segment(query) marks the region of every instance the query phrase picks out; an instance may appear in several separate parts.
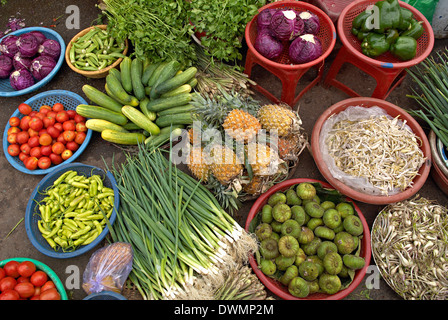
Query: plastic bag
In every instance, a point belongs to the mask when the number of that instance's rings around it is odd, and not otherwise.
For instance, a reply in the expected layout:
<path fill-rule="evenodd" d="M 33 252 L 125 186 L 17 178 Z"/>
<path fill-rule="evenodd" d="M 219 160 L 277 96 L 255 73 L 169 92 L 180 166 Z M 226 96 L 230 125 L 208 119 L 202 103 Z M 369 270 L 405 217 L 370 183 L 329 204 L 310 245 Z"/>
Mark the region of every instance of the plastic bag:
<path fill-rule="evenodd" d="M 87 294 L 97 293 L 103 291 L 111 291 L 121 293 L 124 284 L 128 276 L 132 269 L 133 251 L 130 244 L 122 242 L 117 242 L 106 246 L 94 252 L 87 265 L 83 275 L 83 282 L 82 287 Z"/>
<path fill-rule="evenodd" d="M 326 163 L 332 176 L 342 182 L 349 187 L 360 192 L 370 195 L 382 195 L 382 191 L 376 187 L 364 177 L 358 177 L 345 173 L 336 165 L 334 159 L 329 153 L 326 140 L 330 131 L 336 123 L 345 120 L 355 121 L 367 119 L 373 116 L 375 117 L 386 116 L 390 119 L 393 119 L 385 110 L 379 107 L 375 106 L 369 108 L 358 106 L 351 106 L 341 112 L 328 118 L 323 125 L 320 133 L 319 140 L 320 149 L 324 163 Z M 396 194 L 401 191 L 397 187 L 396 189 L 388 191 L 388 195 Z M 404 127 L 412 132 L 412 130 L 408 125 L 404 125 Z M 402 121 L 398 119 L 398 125 L 402 125 Z"/>
<path fill-rule="evenodd" d="M 406 3 L 407 3 L 415 8 L 423 14 L 429 22 L 430 23 L 432 23 L 433 16 L 437 5 L 439 1 L 440 0 L 401 0 Z"/>

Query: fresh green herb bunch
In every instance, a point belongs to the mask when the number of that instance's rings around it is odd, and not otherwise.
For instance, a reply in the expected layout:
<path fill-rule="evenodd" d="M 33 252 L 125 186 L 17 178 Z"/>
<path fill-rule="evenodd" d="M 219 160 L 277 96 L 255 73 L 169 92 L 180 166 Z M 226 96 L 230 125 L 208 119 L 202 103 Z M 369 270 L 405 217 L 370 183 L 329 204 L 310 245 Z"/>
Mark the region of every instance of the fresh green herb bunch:
<path fill-rule="evenodd" d="M 168 60 L 176 60 L 186 66 L 191 66 L 196 59 L 194 47 L 191 42 L 191 36 L 193 33 L 193 27 L 188 23 L 186 23 L 188 6 L 187 1 L 179 0 L 171 1 L 149 0 L 104 0 L 106 7 L 105 12 L 109 21 L 108 25 L 113 37 L 119 40 L 129 39 L 133 46 L 136 57 L 142 59 L 149 58 L 152 63 Z"/>
<path fill-rule="evenodd" d="M 201 38 L 201 43 L 205 48 L 207 55 L 208 55 L 227 62 L 241 60 L 242 56 L 239 50 L 242 46 L 241 42 L 247 23 L 258 13 L 258 9 L 262 7 L 266 2 L 266 0 L 227 0 L 221 1 L 199 0 L 188 1 L 190 7 L 188 11 L 188 18 L 195 27 L 195 30 L 200 33 L 205 32 L 206 36 Z"/>

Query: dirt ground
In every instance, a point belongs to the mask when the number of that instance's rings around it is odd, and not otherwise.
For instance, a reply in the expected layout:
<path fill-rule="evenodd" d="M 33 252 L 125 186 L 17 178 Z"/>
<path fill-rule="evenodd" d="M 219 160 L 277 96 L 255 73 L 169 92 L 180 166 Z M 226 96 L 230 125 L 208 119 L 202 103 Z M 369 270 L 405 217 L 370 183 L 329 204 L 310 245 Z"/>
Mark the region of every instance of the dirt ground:
<path fill-rule="evenodd" d="M 32 246 L 27 236 L 23 222 L 13 229 L 24 216 L 27 203 L 32 192 L 43 176 L 30 175 L 17 171 L 8 163 L 2 147 L 0 151 L 0 205 L 4 209 L 0 211 L 0 260 L 15 257 L 29 257 L 43 262 L 55 271 L 64 283 L 71 285 L 67 291 L 72 299 L 82 300 L 86 295 L 80 287 L 82 275 L 93 250 L 79 257 L 70 259 L 55 259 L 43 255 Z M 52 1 L 50 5 L 38 0 L 9 0 L 7 5 L 0 8 L 0 26 L 4 26 L 10 16 L 23 17 L 27 26 L 49 26 L 55 24 L 54 28 L 63 38 L 66 43 L 81 29 L 87 28 L 100 12 L 95 6 L 96 0 L 69 0 Z M 23 96 L 7 98 L 0 98 L 0 131 L 3 132 L 9 118 L 20 103 L 43 91 L 58 89 L 70 90 L 85 97 L 81 89 L 82 85 L 89 84 L 102 90 L 104 86 L 104 79 L 88 79 L 74 72 L 65 64 L 49 84 L 37 91 Z M 333 104 L 349 97 L 335 88 L 325 88 L 319 84 L 305 94 L 299 102 L 299 114 L 306 132 L 310 137 L 315 121 L 324 110 Z M 105 163 L 111 164 L 113 157 L 118 163 L 124 159 L 122 151 L 114 146 L 102 140 L 98 134 L 94 132 L 90 144 L 76 161 L 105 168 Z M 354 292 L 347 296 L 344 300 L 402 300 L 382 279 L 378 278 L 373 289 L 366 289 L 366 278 Z M 369 96 L 375 85 L 374 80 L 350 65 L 346 65 L 338 77 L 344 82 L 364 95 Z M 309 178 L 324 180 L 317 168 L 309 151 L 305 150 L 302 154 L 294 177 Z M 405 96 L 410 93 L 411 81 L 408 77 L 386 100 L 404 108 L 414 106 L 415 102 Z M 279 95 L 281 88 L 280 81 L 259 66 L 252 71 L 253 79 Z M 444 205 L 448 205 L 448 198 L 437 186 L 430 176 L 418 194 L 438 201 Z M 65 22 L 67 15 L 65 11 L 69 5 L 77 5 L 80 10 L 80 29 L 67 29 Z M 382 207 L 358 202 L 357 202 L 370 227 Z M 236 215 L 237 221 L 243 225 L 253 201 L 248 201 Z M 333 52 L 326 60 L 325 69 L 326 73 L 340 46 L 339 41 Z M 448 40 L 436 40 L 434 52 L 448 45 Z M 311 73 L 302 78 L 301 85 L 312 79 L 315 74 Z M 69 266 L 76 266 L 79 271 L 77 275 L 67 271 Z M 270 102 L 258 93 L 254 96 L 262 103 Z M 70 275 L 70 282 L 66 282 Z"/>

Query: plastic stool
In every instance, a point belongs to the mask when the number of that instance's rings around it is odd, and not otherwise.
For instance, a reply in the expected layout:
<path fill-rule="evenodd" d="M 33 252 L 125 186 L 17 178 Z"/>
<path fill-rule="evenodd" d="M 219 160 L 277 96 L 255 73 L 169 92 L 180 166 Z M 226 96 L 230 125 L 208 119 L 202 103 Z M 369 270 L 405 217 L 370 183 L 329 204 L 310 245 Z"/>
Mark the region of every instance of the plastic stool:
<path fill-rule="evenodd" d="M 357 97 L 362 96 L 355 91 L 336 79 L 336 77 L 344 63 L 350 63 L 371 76 L 376 80 L 376 86 L 371 96 L 371 97 L 381 99 L 386 99 L 391 92 L 399 85 L 402 83 L 406 75 L 406 70 L 403 68 L 398 68 L 376 67 L 361 59 L 356 55 L 352 54 L 344 45 L 339 51 L 328 72 L 324 81 L 325 85 L 336 87 L 353 97 Z"/>
<path fill-rule="evenodd" d="M 257 64 L 261 66 L 279 78 L 282 84 L 281 98 L 279 99 L 266 89 L 259 85 L 255 85 L 254 89 L 266 96 L 267 98 L 275 103 L 283 102 L 293 107 L 304 94 L 321 80 L 323 76 L 323 71 L 324 61 L 314 67 L 318 68 L 318 76 L 303 89 L 300 92 L 297 96 L 295 94 L 299 81 L 306 72 L 311 69 L 311 67 L 295 70 L 288 70 L 277 68 L 265 63 L 249 50 L 248 49 L 245 65 L 245 73 L 250 77 L 253 66 Z"/>
<path fill-rule="evenodd" d="M 374 59 L 363 54 L 361 48 L 361 42 L 351 32 L 353 19 L 370 5 L 375 4 L 375 0 L 358 0 L 347 6 L 341 13 L 337 23 L 337 29 L 342 45 L 325 78 L 324 84 L 334 86 L 342 90 L 351 96 L 356 97 L 360 95 L 352 89 L 338 81 L 336 77 L 344 63 L 350 63 L 371 76 L 376 80 L 377 85 L 371 97 L 381 99 L 385 99 L 404 79 L 406 75 L 406 69 L 411 67 L 423 61 L 432 51 L 434 44 L 434 34 L 430 24 L 424 16 L 412 6 L 404 2 L 399 1 L 401 7 L 405 8 L 411 11 L 415 19 L 423 22 L 422 25 L 425 30 L 423 34 L 417 41 L 417 50 L 416 55 L 412 60 L 406 61 L 401 61 L 388 52 Z"/>
<path fill-rule="evenodd" d="M 245 37 L 248 47 L 245 64 L 245 73 L 250 77 L 253 66 L 257 64 L 279 78 L 282 84 L 282 89 L 281 98 L 279 99 L 266 89 L 257 84 L 254 89 L 258 91 L 275 103 L 283 102 L 293 107 L 303 95 L 307 91 L 321 80 L 323 76 L 324 59 L 330 54 L 334 47 L 336 40 L 336 30 L 334 25 L 330 18 L 320 9 L 308 3 L 300 1 L 277 1 L 266 5 L 259 9 L 260 12 L 268 8 L 273 9 L 282 9 L 284 10 L 293 9 L 297 11 L 310 11 L 317 15 L 320 21 L 320 28 L 319 32 L 316 36 L 321 40 L 323 54 L 316 59 L 310 62 L 302 64 L 293 64 L 289 58 L 289 43 L 284 43 L 284 49 L 280 56 L 274 60 L 269 60 L 256 51 L 253 45 L 257 36 L 257 14 L 246 26 L 245 33 Z M 296 91 L 299 81 L 306 72 L 312 67 L 317 68 L 318 74 L 316 78 L 312 81 L 296 96 Z"/>

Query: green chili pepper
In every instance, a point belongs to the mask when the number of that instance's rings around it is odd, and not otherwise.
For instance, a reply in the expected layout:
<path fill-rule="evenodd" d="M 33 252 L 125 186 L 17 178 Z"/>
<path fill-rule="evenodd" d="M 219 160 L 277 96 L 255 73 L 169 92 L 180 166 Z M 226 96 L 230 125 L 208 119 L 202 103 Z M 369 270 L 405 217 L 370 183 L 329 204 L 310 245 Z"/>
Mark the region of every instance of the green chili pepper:
<path fill-rule="evenodd" d="M 91 227 L 87 225 L 88 226 L 86 226 L 82 229 L 73 234 L 72 233 L 71 239 L 76 239 L 83 235 L 87 233 L 91 230 Z"/>
<path fill-rule="evenodd" d="M 51 238 L 58 232 L 62 225 L 62 221 L 63 222 L 60 218 L 59 220 L 57 220 L 55 225 L 49 234 L 45 235 L 43 235 L 45 239 L 46 238 Z"/>

